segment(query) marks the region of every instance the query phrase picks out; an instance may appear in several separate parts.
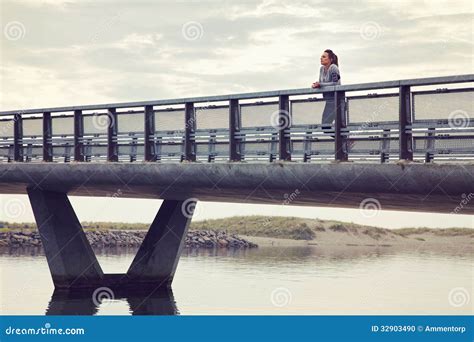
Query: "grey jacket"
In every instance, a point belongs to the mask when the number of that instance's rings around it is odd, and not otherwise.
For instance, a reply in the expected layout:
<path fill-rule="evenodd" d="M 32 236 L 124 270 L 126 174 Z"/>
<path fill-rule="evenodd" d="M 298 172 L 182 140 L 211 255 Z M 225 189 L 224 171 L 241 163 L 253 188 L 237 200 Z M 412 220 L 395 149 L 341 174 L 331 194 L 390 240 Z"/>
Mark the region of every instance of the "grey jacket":
<path fill-rule="evenodd" d="M 331 64 L 327 71 L 327 73 L 323 66 L 321 66 L 320 71 L 319 80 L 320 86 L 330 86 L 339 85 L 341 84 L 340 79 L 340 73 L 337 65 L 333 64 Z"/>

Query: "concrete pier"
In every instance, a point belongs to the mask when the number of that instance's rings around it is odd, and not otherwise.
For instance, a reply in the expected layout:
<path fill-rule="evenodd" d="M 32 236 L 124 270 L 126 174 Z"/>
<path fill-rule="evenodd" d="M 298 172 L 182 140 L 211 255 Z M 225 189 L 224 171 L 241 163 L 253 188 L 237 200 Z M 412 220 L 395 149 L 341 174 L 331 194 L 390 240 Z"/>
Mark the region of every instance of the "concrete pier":
<path fill-rule="evenodd" d="M 149 289 L 170 288 L 179 259 L 188 227 L 192 216 L 196 201 L 187 201 L 165 200 L 159 210 L 127 273 L 123 274 L 104 274 L 79 222 L 66 193 L 28 188 L 28 193 L 54 284 L 56 289 L 79 289 L 96 288 L 102 286 L 121 290 L 134 288 Z"/>
<path fill-rule="evenodd" d="M 64 193 L 34 189 L 27 189 L 33 211 L 44 248 L 45 253 L 55 287 L 58 288 L 87 287 L 94 283 L 101 283 L 104 277 L 104 274 L 86 237 L 79 221 L 66 194 Z"/>
<path fill-rule="evenodd" d="M 131 283 L 149 284 L 153 286 L 159 285 L 161 287 L 171 284 L 184 243 L 184 238 L 188 229 L 196 201 L 183 202 L 185 201 L 164 200 L 152 224 L 127 273 L 128 281 Z"/>

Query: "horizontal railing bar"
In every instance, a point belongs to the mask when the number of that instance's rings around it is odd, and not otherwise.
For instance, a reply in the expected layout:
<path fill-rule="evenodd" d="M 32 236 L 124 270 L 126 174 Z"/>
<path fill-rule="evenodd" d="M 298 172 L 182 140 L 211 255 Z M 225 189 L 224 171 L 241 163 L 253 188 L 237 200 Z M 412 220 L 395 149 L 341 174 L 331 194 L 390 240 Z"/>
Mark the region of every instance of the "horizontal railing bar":
<path fill-rule="evenodd" d="M 346 99 L 349 100 L 369 99 L 383 99 L 391 97 L 398 97 L 399 95 L 398 91 L 397 93 L 378 94 L 374 95 L 376 96 L 362 95 L 346 96 Z"/>
<path fill-rule="evenodd" d="M 401 80 L 366 83 L 358 84 L 334 86 L 330 86 L 319 89 L 306 88 L 258 92 L 235 94 L 220 95 L 203 97 L 196 97 L 160 100 L 135 102 L 116 103 L 76 106 L 45 108 L 1 111 L 0 116 L 16 114 L 33 114 L 47 112 L 59 112 L 79 110 L 93 110 L 113 108 L 121 108 L 145 106 L 175 105 L 187 103 L 226 101 L 233 99 L 238 99 L 240 100 L 273 97 L 277 97 L 283 95 L 290 95 L 288 96 L 315 94 L 338 91 L 357 91 L 379 89 L 396 88 L 402 86 L 418 86 L 457 83 L 470 82 L 474 82 L 474 74 L 468 74 L 464 75 L 460 75 Z"/>
<path fill-rule="evenodd" d="M 427 90 L 415 91 L 411 91 L 412 95 L 426 95 L 441 94 L 454 93 L 458 93 L 473 92 L 474 90 L 473 88 L 455 88 L 453 89 L 444 89 L 440 91 L 441 90 Z"/>
<path fill-rule="evenodd" d="M 323 98 L 309 98 L 307 99 L 290 99 L 290 106 L 291 104 L 306 103 L 312 103 L 323 102 L 327 101 Z"/>
<path fill-rule="evenodd" d="M 422 86 L 429 85 L 446 84 L 455 83 L 474 82 L 474 74 L 463 74 L 465 75 L 460 75 L 446 76 L 438 77 L 422 78 L 414 79 L 400 80 L 400 86 Z"/>

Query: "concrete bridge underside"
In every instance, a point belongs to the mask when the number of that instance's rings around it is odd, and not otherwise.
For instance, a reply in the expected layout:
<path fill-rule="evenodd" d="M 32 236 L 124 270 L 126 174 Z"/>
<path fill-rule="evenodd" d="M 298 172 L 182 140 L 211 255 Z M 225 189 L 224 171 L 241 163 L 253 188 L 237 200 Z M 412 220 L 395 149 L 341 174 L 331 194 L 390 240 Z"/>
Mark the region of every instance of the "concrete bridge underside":
<path fill-rule="evenodd" d="M 376 198 L 384 210 L 394 210 L 445 213 L 451 213 L 469 193 L 474 193 L 474 163 L 457 164 L 424 164 L 418 163 L 376 164 L 348 163 L 304 164 L 285 162 L 270 163 L 227 163 L 223 164 L 193 163 L 166 164 L 162 163 L 68 163 L 64 164 L 48 163 L 12 163 L 0 165 L 0 194 L 27 194 L 27 187 L 39 190 L 45 190 L 66 193 L 71 196 L 117 196 L 125 198 L 142 198 L 180 200 L 195 198 L 202 201 L 277 204 L 349 208 L 358 208 L 363 199 Z M 474 205 L 463 205 L 462 214 L 474 214 Z"/>
<path fill-rule="evenodd" d="M 0 194 L 28 194 L 43 245 L 55 288 L 59 291 L 81 289 L 92 289 L 105 286 L 118 291 L 126 291 L 170 289 L 193 210 L 197 200 L 227 202 L 280 204 L 329 207 L 359 208 L 364 199 L 374 199 L 380 202 L 380 209 L 449 213 L 462 207 L 459 212 L 463 214 L 474 214 L 474 205 L 466 200 L 474 190 L 474 164 L 367 164 L 345 163 L 319 164 L 300 164 L 287 162 L 267 164 L 233 163 L 221 164 L 182 163 L 178 164 L 140 163 L 127 164 L 113 163 L 16 163 L 0 164 Z M 134 198 L 152 198 L 164 200 L 150 228 L 129 269 L 125 274 L 104 274 L 67 196 L 116 196 Z"/>

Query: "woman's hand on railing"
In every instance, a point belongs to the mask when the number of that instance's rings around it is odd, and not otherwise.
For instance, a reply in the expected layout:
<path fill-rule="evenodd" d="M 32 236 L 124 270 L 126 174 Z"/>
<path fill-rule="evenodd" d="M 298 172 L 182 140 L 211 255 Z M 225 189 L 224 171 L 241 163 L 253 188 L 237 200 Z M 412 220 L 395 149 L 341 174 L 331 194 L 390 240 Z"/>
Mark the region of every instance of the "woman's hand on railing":
<path fill-rule="evenodd" d="M 320 83 L 319 82 L 315 82 L 313 83 L 312 84 L 312 88 L 319 88 L 320 87 Z"/>

